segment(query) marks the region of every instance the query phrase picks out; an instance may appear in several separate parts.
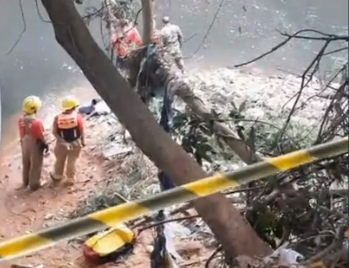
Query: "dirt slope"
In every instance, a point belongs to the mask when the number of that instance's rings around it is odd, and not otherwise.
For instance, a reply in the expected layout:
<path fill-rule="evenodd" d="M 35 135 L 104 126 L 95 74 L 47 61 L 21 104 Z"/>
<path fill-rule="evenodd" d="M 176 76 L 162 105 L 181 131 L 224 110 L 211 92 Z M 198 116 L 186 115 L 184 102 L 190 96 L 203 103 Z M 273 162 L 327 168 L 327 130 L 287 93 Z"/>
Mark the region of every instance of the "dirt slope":
<path fill-rule="evenodd" d="M 42 188 L 37 191 L 32 193 L 27 190 L 17 190 L 21 185 L 21 155 L 18 147 L 15 143 L 13 147 L 4 152 L 3 164 L 1 172 L 2 178 L 0 182 L 0 189 L 1 193 L 0 200 L 0 213 L 4 220 L 0 227 L 0 234 L 1 240 L 20 235 L 30 231 L 35 231 L 53 224 L 54 221 L 62 221 L 65 214 L 74 208 L 78 199 L 85 195 L 88 190 L 92 188 L 95 183 L 103 179 L 103 166 L 98 156 L 92 154 L 88 147 L 84 149 L 78 167 L 79 172 L 74 187 L 68 188 L 60 185 L 56 186 L 52 184 L 48 174 L 52 167 L 54 159 L 53 153 L 45 159 L 44 169 L 42 177 L 46 183 Z M 14 263 L 43 264 L 47 267 L 57 267 L 66 266 L 67 263 L 73 262 L 76 257 L 76 251 L 62 245 L 51 249 L 42 251 L 33 255 L 33 256 L 13 261 Z M 7 267 L 7 265 L 1 265 L 0 267 Z M 87 143 L 91 142 L 87 139 Z"/>
<path fill-rule="evenodd" d="M 17 141 L 13 141 L 5 146 L 1 153 L 1 161 L 0 200 L 0 214 L 3 218 L 3 222 L 0 226 L 0 241 L 31 232 L 34 232 L 46 227 L 53 226 L 60 222 L 68 221 L 65 216 L 76 207 L 78 200 L 85 196 L 100 182 L 107 177 L 108 170 L 110 169 L 110 162 L 103 159 L 101 148 L 95 147 L 94 142 L 97 138 L 98 130 L 94 129 L 99 125 L 91 124 L 87 123 L 87 145 L 83 150 L 82 155 L 78 164 L 78 174 L 76 180 L 76 184 L 72 187 L 68 187 L 61 185 L 54 185 L 48 175 L 54 164 L 53 143 L 50 148 L 50 154 L 44 161 L 44 167 L 42 175 L 42 179 L 45 183 L 43 187 L 34 193 L 28 190 L 18 189 L 21 185 L 21 158 L 20 149 Z M 34 267 L 41 264 L 51 268 L 70 267 L 77 268 L 90 266 L 83 261 L 80 246 L 63 242 L 54 247 L 37 252 L 30 256 L 23 257 L 0 265 L 0 268 L 6 268 L 11 267 L 11 264 L 31 265 Z M 149 267 L 149 256 L 143 245 L 151 243 L 151 237 L 146 233 L 139 238 L 139 242 L 133 254 L 117 264 L 108 264 L 104 266 L 118 267 L 123 268 L 129 267 L 136 268 L 142 268 Z"/>

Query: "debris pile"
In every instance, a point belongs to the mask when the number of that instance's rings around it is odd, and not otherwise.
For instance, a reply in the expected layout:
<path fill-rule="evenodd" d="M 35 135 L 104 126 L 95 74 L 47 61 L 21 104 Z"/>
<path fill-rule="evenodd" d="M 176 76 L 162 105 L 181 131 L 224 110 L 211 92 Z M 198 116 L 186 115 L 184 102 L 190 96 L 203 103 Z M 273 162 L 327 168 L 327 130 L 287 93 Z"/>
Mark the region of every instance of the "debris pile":
<path fill-rule="evenodd" d="M 194 90 L 195 95 L 211 105 L 212 109 L 219 113 L 229 112 L 233 108 L 237 108 L 243 105 L 244 115 L 251 120 L 265 120 L 274 119 L 278 117 L 284 120 L 294 104 L 295 98 L 301 86 L 301 79 L 292 75 L 282 75 L 282 74 L 271 76 L 256 75 L 251 72 L 244 72 L 222 68 L 211 71 L 206 71 L 197 73 L 189 77 L 189 83 Z M 293 116 L 292 121 L 304 127 L 316 126 L 323 115 L 326 108 L 331 100 L 328 91 L 323 92 L 323 87 L 318 79 L 315 78 L 306 86 L 302 95 L 296 112 Z M 337 88 L 338 84 L 332 86 Z"/>

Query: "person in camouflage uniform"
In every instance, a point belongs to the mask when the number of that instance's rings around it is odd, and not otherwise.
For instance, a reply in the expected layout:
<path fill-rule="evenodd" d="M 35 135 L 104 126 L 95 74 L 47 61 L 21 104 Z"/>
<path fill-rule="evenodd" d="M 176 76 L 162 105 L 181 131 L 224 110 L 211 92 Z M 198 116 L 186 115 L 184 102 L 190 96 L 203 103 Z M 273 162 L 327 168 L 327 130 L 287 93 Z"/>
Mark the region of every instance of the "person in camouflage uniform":
<path fill-rule="evenodd" d="M 179 69 L 184 73 L 184 64 L 181 50 L 183 39 L 183 35 L 181 29 L 177 25 L 170 23 L 170 20 L 168 16 L 162 17 L 162 21 L 164 25 L 160 32 L 160 36 L 162 41 L 163 46 L 167 49 L 168 53 L 173 57 L 176 64 Z"/>

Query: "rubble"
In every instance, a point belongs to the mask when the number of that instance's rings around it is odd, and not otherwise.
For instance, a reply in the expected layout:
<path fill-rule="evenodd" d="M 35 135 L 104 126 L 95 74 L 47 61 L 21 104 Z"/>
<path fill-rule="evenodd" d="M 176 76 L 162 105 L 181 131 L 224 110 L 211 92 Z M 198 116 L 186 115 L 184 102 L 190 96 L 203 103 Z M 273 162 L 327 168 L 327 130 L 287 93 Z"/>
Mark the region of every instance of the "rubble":
<path fill-rule="evenodd" d="M 244 105 L 244 113 L 250 120 L 260 119 L 264 120 L 287 115 L 292 107 L 294 102 L 294 97 L 301 87 L 301 78 L 290 75 L 278 75 L 270 76 L 256 75 L 251 72 L 242 72 L 238 70 L 234 70 L 222 68 L 211 71 L 203 71 L 189 76 L 189 83 L 194 90 L 195 95 L 211 106 L 217 112 L 222 112 L 230 110 L 232 102 L 237 107 Z M 322 91 L 323 87 L 318 79 L 314 78 L 303 91 L 297 113 L 293 119 L 294 122 L 304 127 L 317 125 L 320 118 L 322 118 L 325 109 L 331 100 Z"/>

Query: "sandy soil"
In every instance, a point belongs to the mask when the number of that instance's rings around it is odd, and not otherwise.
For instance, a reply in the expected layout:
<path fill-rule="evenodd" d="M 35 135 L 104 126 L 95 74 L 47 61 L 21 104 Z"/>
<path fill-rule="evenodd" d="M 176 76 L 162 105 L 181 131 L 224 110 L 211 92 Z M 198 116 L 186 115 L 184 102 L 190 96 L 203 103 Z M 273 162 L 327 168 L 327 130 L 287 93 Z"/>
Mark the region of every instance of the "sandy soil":
<path fill-rule="evenodd" d="M 1 152 L 2 160 L 0 187 L 0 214 L 4 220 L 0 226 L 0 241 L 28 233 L 37 231 L 41 229 L 67 220 L 64 216 L 75 208 L 79 199 L 85 196 L 99 182 L 106 178 L 111 162 L 104 160 L 100 149 L 93 146 L 94 134 L 94 125 L 87 125 L 87 145 L 84 149 L 78 164 L 78 173 L 75 185 L 71 188 L 61 185 L 53 185 L 49 177 L 49 173 L 54 162 L 54 157 L 52 151 L 45 161 L 41 180 L 46 184 L 35 193 L 28 190 L 17 190 L 21 185 L 21 157 L 18 142 L 5 136 L 4 140 L 7 144 Z M 28 256 L 17 259 L 1 264 L 0 268 L 7 268 L 14 264 L 37 266 L 41 264 L 45 267 L 56 268 L 65 267 L 80 268 L 93 267 L 84 261 L 81 249 L 79 245 L 62 242 L 51 248 L 43 250 Z M 135 250 L 131 255 L 121 259 L 118 263 L 112 263 L 104 265 L 105 267 L 136 268 L 150 268 L 149 255 L 144 246 L 152 243 L 152 232 L 144 232 L 138 239 Z M 199 242 L 184 242 L 179 244 L 177 249 L 187 261 L 189 267 L 201 267 L 193 259 L 199 260 L 201 246 Z M 54 149 L 52 144 L 50 150 Z"/>
<path fill-rule="evenodd" d="M 78 201 L 84 197 L 100 182 L 107 178 L 112 166 L 112 170 L 117 170 L 121 162 L 104 160 L 102 156 L 102 149 L 94 145 L 99 132 L 97 124 L 87 124 L 87 145 L 84 149 L 78 163 L 78 173 L 75 185 L 69 188 L 62 185 L 53 185 L 49 177 L 54 161 L 54 157 L 52 152 L 53 144 L 51 144 L 51 153 L 44 161 L 42 180 L 46 184 L 35 193 L 28 190 L 17 190 L 21 185 L 21 156 L 17 136 L 17 114 L 5 122 L 6 130 L 2 137 L 2 143 L 0 149 L 0 214 L 3 220 L 0 226 L 0 242 L 15 237 L 32 232 L 67 221 L 65 216 L 75 209 Z M 81 249 L 79 245 L 62 242 L 50 248 L 42 250 L 31 255 L 0 264 L 0 268 L 7 268 L 14 264 L 28 265 L 34 267 L 42 264 L 44 268 L 58 268 L 62 267 L 83 268 L 92 267 L 84 262 Z M 144 246 L 152 244 L 153 237 L 151 231 L 145 231 L 138 239 L 133 254 L 121 259 L 119 263 L 106 264 L 105 267 L 134 268 L 150 268 L 149 254 Z M 175 245 L 177 250 L 186 261 L 180 267 L 203 267 L 209 252 L 197 241 L 181 241 Z M 45 99 L 44 111 L 39 112 L 47 124 L 52 120 L 52 116 L 57 110 L 57 100 L 59 96 L 52 95 Z M 69 93 L 80 97 L 82 103 L 86 102 L 97 96 L 92 87 L 86 82 L 78 88 L 73 88 Z M 197 262 L 200 258 L 202 262 Z"/>
<path fill-rule="evenodd" d="M 45 227 L 45 223 L 51 218 L 59 218 L 59 212 L 68 212 L 74 209 L 77 201 L 97 182 L 103 179 L 103 166 L 100 159 L 95 155 L 89 152 L 88 148 L 83 150 L 82 156 L 78 164 L 78 168 L 79 172 L 74 187 L 68 188 L 60 185 L 56 186 L 52 184 L 48 174 L 53 165 L 54 157 L 52 153 L 45 160 L 42 179 L 46 184 L 42 188 L 35 192 L 30 192 L 27 190 L 17 190 L 21 185 L 21 155 L 18 147 L 14 144 L 12 148 L 8 148 L 2 155 L 6 155 L 2 160 L 3 164 L 1 172 L 0 190 L 3 194 L 0 197 L 0 213 L 3 217 L 3 222 L 0 226 L 0 235 L 1 239 L 7 239 L 31 231 L 35 231 Z M 58 245 L 59 249 L 56 247 L 52 249 L 42 251 L 29 257 L 13 261 L 16 263 L 43 264 L 47 267 L 57 267 L 66 266 L 67 263 L 73 263 L 77 256 L 75 250 L 62 245 Z M 5 264 L 0 267 L 7 267 Z"/>
<path fill-rule="evenodd" d="M 75 208 L 79 199 L 86 195 L 95 185 L 104 178 L 108 169 L 107 164 L 101 157 L 101 152 L 97 150 L 91 150 L 94 138 L 93 133 L 93 126 L 87 125 L 87 145 L 83 150 L 82 155 L 78 163 L 78 173 L 75 185 L 69 188 L 59 185 L 53 185 L 48 175 L 51 170 L 54 162 L 54 156 L 52 152 L 53 144 L 51 144 L 51 153 L 44 161 L 44 166 L 42 176 L 42 180 L 45 184 L 42 188 L 35 192 L 31 192 L 28 190 L 17 190 L 21 185 L 21 157 L 20 150 L 17 138 L 17 114 L 5 121 L 6 129 L 3 134 L 0 155 L 1 166 L 0 173 L 0 205 L 0 214 L 3 220 L 0 226 L 0 241 L 21 235 L 30 232 L 34 232 L 46 227 L 65 221 L 64 215 L 66 215 Z M 52 248 L 46 249 L 32 255 L 11 261 L 0 265 L 0 267 L 9 267 L 13 264 L 23 264 L 35 266 L 42 264 L 46 267 L 87 267 L 81 260 L 81 251 L 79 247 L 67 245 L 64 241 Z M 72 89 L 69 93 L 78 96 L 82 96 L 79 101 L 84 102 L 96 96 L 95 92 L 87 82 L 80 87 Z M 59 96 L 49 96 L 47 99 L 43 109 L 40 113 L 46 121 L 50 121 L 50 116 L 58 110 L 55 105 Z"/>

